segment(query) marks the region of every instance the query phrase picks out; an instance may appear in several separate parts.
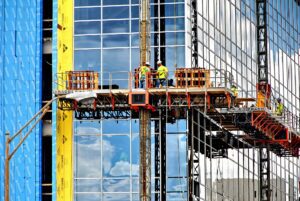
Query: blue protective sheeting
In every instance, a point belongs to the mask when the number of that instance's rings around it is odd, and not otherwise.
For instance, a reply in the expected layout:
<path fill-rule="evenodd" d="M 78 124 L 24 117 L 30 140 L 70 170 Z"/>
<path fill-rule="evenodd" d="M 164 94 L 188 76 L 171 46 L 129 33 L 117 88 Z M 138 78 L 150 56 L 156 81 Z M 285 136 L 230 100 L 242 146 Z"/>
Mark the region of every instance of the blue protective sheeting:
<path fill-rule="evenodd" d="M 41 107 L 41 83 L 42 61 L 42 0 L 24 0 L 20 1 L 12 0 L 4 0 L 0 2 L 0 201 L 4 201 L 4 145 L 5 143 L 4 134 L 6 130 L 12 134 L 22 127 Z M 19 200 L 24 201 L 41 201 L 41 128 L 39 124 L 34 131 L 12 158 L 10 172 L 10 200 L 15 201 Z M 12 143 L 12 147 L 16 145 L 19 140 L 15 139 L 18 141 Z"/>

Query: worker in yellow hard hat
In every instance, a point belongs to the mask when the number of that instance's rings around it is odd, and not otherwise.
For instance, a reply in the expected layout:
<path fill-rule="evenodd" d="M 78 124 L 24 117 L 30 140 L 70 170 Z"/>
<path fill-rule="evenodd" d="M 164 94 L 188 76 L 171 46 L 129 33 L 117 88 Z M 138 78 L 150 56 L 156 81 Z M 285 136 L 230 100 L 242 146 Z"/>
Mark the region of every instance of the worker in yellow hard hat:
<path fill-rule="evenodd" d="M 145 64 L 139 68 L 139 72 L 140 76 L 139 75 L 140 84 L 140 88 L 144 88 L 144 85 L 147 73 L 151 72 L 150 71 L 150 64 L 149 62 L 145 62 Z"/>
<path fill-rule="evenodd" d="M 157 61 L 158 68 L 157 71 L 157 77 L 158 79 L 156 83 L 156 87 L 160 88 L 158 87 L 162 86 L 166 86 L 166 83 L 168 75 L 168 68 L 166 66 L 162 65 L 162 61 Z"/>
<path fill-rule="evenodd" d="M 276 111 L 275 112 L 277 116 L 282 116 L 284 108 L 284 107 L 283 103 L 282 103 L 280 98 L 277 98 L 276 103 Z"/>

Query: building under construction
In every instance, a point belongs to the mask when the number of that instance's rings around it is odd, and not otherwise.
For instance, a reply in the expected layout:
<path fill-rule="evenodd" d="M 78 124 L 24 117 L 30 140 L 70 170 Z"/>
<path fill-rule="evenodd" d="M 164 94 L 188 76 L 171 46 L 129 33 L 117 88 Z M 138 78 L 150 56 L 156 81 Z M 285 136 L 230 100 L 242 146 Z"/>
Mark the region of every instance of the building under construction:
<path fill-rule="evenodd" d="M 300 133 L 300 2 L 295 0 L 79 0 L 25 1 L 7 0 L 0 3 L 0 130 L 1 134 L 0 143 L 0 200 L 105 201 L 145 200 L 164 201 L 196 201 L 200 200 L 219 201 L 231 200 L 252 201 L 295 201 L 300 199 L 300 163 L 299 159 Z M 164 86 L 156 86 L 159 80 L 157 60 L 169 68 Z M 139 68 L 149 61 L 152 68 L 142 77 Z M 38 121 L 27 123 L 31 118 Z M 277 109 L 283 103 L 283 109 Z"/>

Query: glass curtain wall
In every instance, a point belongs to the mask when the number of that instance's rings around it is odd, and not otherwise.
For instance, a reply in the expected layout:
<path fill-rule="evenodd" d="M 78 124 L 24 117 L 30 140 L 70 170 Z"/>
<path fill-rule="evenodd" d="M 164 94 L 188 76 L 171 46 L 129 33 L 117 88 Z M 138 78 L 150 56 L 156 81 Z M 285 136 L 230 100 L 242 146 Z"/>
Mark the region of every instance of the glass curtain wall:
<path fill-rule="evenodd" d="M 198 59 L 200 67 L 224 70 L 230 72 L 240 91 L 238 96 L 245 97 L 256 97 L 257 70 L 256 13 L 256 1 L 252 0 L 203 0 L 198 2 Z M 300 108 L 299 97 L 299 77 L 300 73 L 299 54 L 300 6 L 293 0 L 269 0 L 268 5 L 268 23 L 269 75 L 274 97 L 281 97 L 284 101 L 284 105 L 290 110 L 299 115 Z M 228 149 L 228 156 L 224 158 L 214 158 L 199 154 L 200 183 L 199 192 L 200 200 L 259 200 L 259 171 L 258 167 L 259 155 L 259 150 L 254 148 L 232 149 Z M 296 200 L 299 196 L 298 183 L 300 168 L 300 160 L 294 157 L 279 157 L 271 152 L 271 178 L 272 200 Z M 191 48 L 187 42 L 187 63 L 191 60 L 190 56 Z M 191 32 L 187 28 L 187 41 L 191 39 Z M 206 142 L 207 146 L 213 149 L 212 142 Z M 189 0 L 186 3 L 189 11 L 191 5 Z M 206 131 L 208 136 L 215 135 L 210 131 Z M 188 13 L 188 25 L 189 27 L 190 17 Z"/>
<path fill-rule="evenodd" d="M 198 14 L 197 18 L 198 22 L 198 57 L 199 67 L 203 67 L 209 69 L 217 69 L 229 72 L 233 77 L 233 82 L 235 82 L 241 90 L 240 96 L 250 95 L 254 97 L 257 79 L 256 72 L 257 67 L 256 58 L 256 12 L 255 1 L 229 0 L 204 0 L 197 2 L 197 6 Z M 188 37 L 189 39 L 191 36 L 191 31 L 187 29 Z M 189 0 L 187 4 L 189 10 L 190 8 Z M 187 52 L 191 52 L 189 45 L 188 48 Z"/>
<path fill-rule="evenodd" d="M 257 61 L 256 16 L 256 4 L 254 0 L 204 0 L 198 2 L 198 38 L 199 42 L 198 47 L 199 66 L 214 69 L 221 69 L 230 72 L 233 76 L 233 80 L 241 90 L 240 96 L 256 96 L 255 92 L 257 80 Z M 295 114 L 299 115 L 300 109 L 299 86 L 300 64 L 299 58 L 300 54 L 299 50 L 300 12 L 300 6 L 293 0 L 269 0 L 267 10 L 268 35 L 269 77 L 273 93 L 271 97 L 275 98 L 280 97 L 287 108 Z M 191 32 L 187 29 L 188 37 L 190 37 Z M 188 43 L 188 48 L 187 53 L 191 51 Z M 187 5 L 190 6 L 188 1 Z"/>
<path fill-rule="evenodd" d="M 269 0 L 268 5 L 268 19 L 269 27 L 268 25 L 269 49 L 269 66 L 271 77 L 271 85 L 275 91 L 274 96 L 281 97 L 285 106 L 291 111 L 299 116 L 300 110 L 300 81 L 299 83 L 300 72 L 300 5 L 294 0 Z"/>
<path fill-rule="evenodd" d="M 139 200 L 139 121 L 135 119 L 121 120 L 108 119 L 93 121 L 82 121 L 74 120 L 74 200 L 78 201 L 121 200 Z M 108 85 L 108 73 L 113 73 L 113 84 L 117 84 L 121 88 L 127 88 L 128 72 L 133 70 L 139 66 L 139 0 L 75 0 L 74 5 L 75 20 L 74 25 L 74 70 L 92 70 L 100 73 L 100 85 Z M 186 197 L 186 173 L 186 167 L 182 164 L 186 164 L 186 146 L 185 121 L 167 126 L 167 152 L 173 153 L 167 156 L 167 180 L 168 200 L 181 200 Z M 184 0 L 165 0 L 165 16 L 160 16 L 165 18 L 166 48 L 166 65 L 171 71 L 176 66 L 185 66 L 185 35 Z M 154 6 L 158 1 L 151 0 L 151 40 L 152 48 L 151 65 L 154 66 L 154 25 Z M 152 157 L 154 161 L 154 122 L 152 122 Z M 154 199 L 154 182 L 152 182 L 152 196 Z M 123 80 L 122 82 L 114 80 L 114 76 Z M 152 175 L 154 178 L 154 166 L 152 166 Z M 181 166 L 175 165 L 179 159 Z"/>
<path fill-rule="evenodd" d="M 75 0 L 74 45 L 75 46 L 74 59 L 75 70 L 94 70 L 100 72 L 125 71 L 130 71 L 139 66 L 139 0 L 90 0 L 86 1 L 80 0 Z M 184 48 L 185 42 L 185 38 L 184 33 L 185 29 L 184 14 L 184 0 L 165 0 L 165 4 L 166 36 L 166 65 L 170 68 L 177 66 L 185 66 Z M 151 43 L 153 47 L 154 42 L 153 38 L 154 34 L 154 0 L 151 0 Z M 153 55 L 150 63 L 154 66 Z"/>

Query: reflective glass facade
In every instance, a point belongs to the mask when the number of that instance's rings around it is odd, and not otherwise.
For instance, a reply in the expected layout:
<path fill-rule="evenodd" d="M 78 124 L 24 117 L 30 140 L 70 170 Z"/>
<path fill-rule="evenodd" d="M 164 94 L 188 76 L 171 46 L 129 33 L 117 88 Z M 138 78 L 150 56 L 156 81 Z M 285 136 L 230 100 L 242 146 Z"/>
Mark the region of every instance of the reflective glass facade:
<path fill-rule="evenodd" d="M 115 120 L 111 119 L 98 121 L 74 121 L 74 197 L 75 201 L 104 200 L 139 200 L 139 120 Z M 139 0 L 75 0 L 74 39 L 74 62 L 75 70 L 93 70 L 101 73 L 101 84 L 107 84 L 107 72 L 129 72 L 139 66 Z M 173 153 L 167 156 L 167 167 L 168 171 L 167 180 L 168 200 L 181 200 L 187 197 L 186 191 L 187 187 L 186 180 L 186 121 L 180 121 L 175 124 L 167 124 L 167 152 Z M 185 4 L 183 0 L 165 0 L 165 30 L 166 64 L 171 71 L 176 66 L 185 66 Z M 151 5 L 151 44 L 152 48 L 151 63 L 154 66 L 154 34 L 159 32 L 154 32 L 154 20 L 158 18 L 154 17 L 154 7 L 156 3 L 152 0 Z M 152 165 L 154 161 L 154 135 L 159 135 L 154 130 L 154 122 L 152 122 Z M 152 196 L 154 201 L 154 164 L 152 169 Z M 119 73 L 119 79 L 127 79 L 127 73 Z M 126 81 L 116 83 L 122 88 L 126 87 Z"/>
<path fill-rule="evenodd" d="M 74 121 L 74 197 L 76 201 L 123 200 L 139 200 L 139 139 L 138 120 L 131 119 L 127 120 Z M 105 84 L 106 72 L 130 71 L 139 66 L 139 0 L 75 0 L 74 11 L 75 15 L 74 28 L 74 62 L 75 70 L 94 70 L 101 73 L 101 84 Z M 198 4 L 198 58 L 200 67 L 225 70 L 231 73 L 240 90 L 240 97 L 256 97 L 257 69 L 256 5 L 254 0 L 200 0 Z M 299 89 L 300 65 L 299 61 L 300 21 L 300 7 L 292 0 L 270 0 L 268 4 L 269 64 L 269 78 L 273 91 L 273 96 L 282 98 L 285 106 L 296 114 L 300 113 Z M 200 200 L 259 200 L 259 171 L 258 167 L 259 153 L 257 149 L 228 149 L 228 158 L 219 158 L 207 157 L 199 152 L 199 165 L 200 179 L 199 194 Z M 165 0 L 166 65 L 171 71 L 178 67 L 191 67 L 191 52 L 190 7 L 190 0 Z M 188 195 L 187 172 L 188 155 L 187 146 L 187 121 L 181 121 L 167 125 L 167 201 L 187 200 Z M 290 157 L 286 158 L 271 154 L 271 178 L 272 200 L 280 200 L 297 199 L 299 195 L 298 175 L 300 175 L 300 164 L 298 159 Z M 151 0 L 151 7 L 151 34 L 152 54 L 154 50 L 154 11 L 155 1 Z M 206 146 L 212 149 L 212 142 L 205 141 Z M 207 130 L 207 136 L 216 134 Z M 152 125 L 152 137 L 156 134 Z M 153 54 L 150 63 L 154 66 Z M 152 140 L 152 150 L 154 150 L 154 140 Z"/>
<path fill-rule="evenodd" d="M 139 66 L 139 0 L 111 1 L 83 1 L 75 0 L 74 45 L 75 49 L 74 56 L 74 64 L 76 70 L 93 70 L 101 72 L 122 71 L 129 71 Z M 167 59 L 166 64 L 171 70 L 175 66 L 185 66 L 185 14 L 185 5 L 183 0 L 172 1 L 168 0 L 165 3 L 165 17 L 166 51 Z M 151 11 L 152 49 L 153 54 L 154 42 L 154 11 L 154 0 L 151 0 Z M 154 66 L 154 58 L 152 54 L 151 64 Z"/>
<path fill-rule="evenodd" d="M 241 96 L 251 96 L 255 97 L 257 78 L 257 66 L 256 11 L 256 5 L 255 1 L 249 0 L 223 0 L 219 1 L 215 0 L 198 2 L 198 14 L 199 66 L 207 68 L 211 68 L 222 69 L 230 72 L 233 76 L 233 81 L 235 81 L 241 90 Z M 279 97 L 283 100 L 286 107 L 295 114 L 299 114 L 300 110 L 299 85 L 299 51 L 300 11 L 299 5 L 294 0 L 269 0 L 267 9 L 268 37 L 268 50 L 269 78 L 273 93 L 273 97 Z M 188 37 L 187 45 L 190 49 L 190 37 Z M 191 50 L 187 50 L 188 57 L 190 57 Z M 192 31 L 187 30 L 190 36 Z M 190 61 L 188 58 L 186 67 Z M 191 16 L 187 13 L 189 19 Z"/>
<path fill-rule="evenodd" d="M 257 36 L 256 1 L 252 0 L 203 0 L 198 2 L 198 13 L 198 54 L 199 66 L 212 69 L 218 69 L 230 72 L 239 89 L 239 97 L 256 97 L 257 69 Z M 272 99 L 279 96 L 287 109 L 298 115 L 300 111 L 299 83 L 300 71 L 299 55 L 300 7 L 294 0 L 270 0 L 267 4 L 269 78 L 272 89 Z M 199 152 L 199 163 L 200 185 L 199 200 L 259 200 L 259 149 L 240 149 L 228 149 L 228 158 L 212 159 Z M 295 200 L 299 198 L 299 184 L 300 164 L 299 159 L 291 157 L 279 157 L 271 153 L 271 200 Z M 187 58 L 191 58 L 191 31 L 187 29 Z M 214 150 L 212 142 L 206 142 L 208 149 Z M 215 132 L 207 131 L 207 135 L 214 136 Z M 186 59 L 186 66 L 190 65 L 191 59 Z M 188 28 L 192 22 L 188 20 Z M 188 19 L 192 16 L 187 13 Z M 187 2 L 189 9 L 191 4 Z"/>

